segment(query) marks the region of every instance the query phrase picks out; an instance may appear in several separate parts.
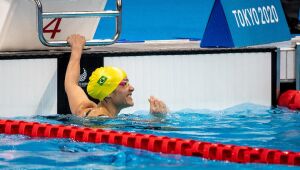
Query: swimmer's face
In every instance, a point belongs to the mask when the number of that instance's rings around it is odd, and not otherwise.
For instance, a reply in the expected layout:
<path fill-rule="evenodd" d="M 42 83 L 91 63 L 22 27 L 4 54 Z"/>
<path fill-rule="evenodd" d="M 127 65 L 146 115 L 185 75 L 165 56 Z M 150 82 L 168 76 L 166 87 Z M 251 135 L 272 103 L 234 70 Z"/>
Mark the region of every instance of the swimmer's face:
<path fill-rule="evenodd" d="M 129 107 L 134 105 L 133 98 L 132 99 L 132 94 L 134 90 L 134 87 L 130 84 L 128 79 L 126 78 L 122 80 L 119 85 L 114 91 L 111 95 L 112 100 L 115 105 L 120 108 L 124 108 Z"/>

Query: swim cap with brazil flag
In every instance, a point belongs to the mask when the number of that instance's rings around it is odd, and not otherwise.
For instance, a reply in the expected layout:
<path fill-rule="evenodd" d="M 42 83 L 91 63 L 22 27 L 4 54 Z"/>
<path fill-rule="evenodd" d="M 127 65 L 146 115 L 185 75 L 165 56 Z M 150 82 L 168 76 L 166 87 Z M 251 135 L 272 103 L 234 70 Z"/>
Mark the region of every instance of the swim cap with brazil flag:
<path fill-rule="evenodd" d="M 104 66 L 106 67 L 101 67 L 96 69 L 89 78 L 89 82 L 87 86 L 87 91 L 90 96 L 95 99 L 97 99 L 101 101 L 106 97 L 112 93 L 118 86 L 121 81 L 125 78 L 127 77 L 125 71 L 119 68 L 110 66 Z"/>

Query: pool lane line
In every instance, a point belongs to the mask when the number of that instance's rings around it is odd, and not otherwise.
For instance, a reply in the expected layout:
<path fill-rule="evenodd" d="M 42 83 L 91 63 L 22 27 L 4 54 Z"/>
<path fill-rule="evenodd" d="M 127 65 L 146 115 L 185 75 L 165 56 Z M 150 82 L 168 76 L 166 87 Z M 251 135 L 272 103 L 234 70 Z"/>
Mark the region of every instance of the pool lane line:
<path fill-rule="evenodd" d="M 226 161 L 240 163 L 253 163 L 278 164 L 300 166 L 300 152 L 284 151 L 275 149 L 259 148 L 255 148 L 247 146 L 241 146 L 217 143 L 206 142 L 200 141 L 176 138 L 172 138 L 165 136 L 157 136 L 149 134 L 145 134 L 104 130 L 97 128 L 89 128 L 73 126 L 56 125 L 34 122 L 29 122 L 18 120 L 0 120 L 0 133 L 5 134 L 18 134 L 33 137 L 56 138 L 69 138 L 79 142 L 104 143 L 114 144 L 129 147 L 167 154 L 177 154 L 187 156 L 195 156 L 213 160 Z"/>

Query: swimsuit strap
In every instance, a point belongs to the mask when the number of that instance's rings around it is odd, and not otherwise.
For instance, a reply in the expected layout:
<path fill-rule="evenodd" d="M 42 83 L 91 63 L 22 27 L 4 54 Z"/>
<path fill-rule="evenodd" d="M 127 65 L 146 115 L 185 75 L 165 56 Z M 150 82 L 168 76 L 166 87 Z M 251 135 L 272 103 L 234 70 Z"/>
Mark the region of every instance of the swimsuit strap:
<path fill-rule="evenodd" d="M 88 117 L 88 116 L 93 109 L 90 109 L 90 110 L 86 112 L 84 117 Z"/>

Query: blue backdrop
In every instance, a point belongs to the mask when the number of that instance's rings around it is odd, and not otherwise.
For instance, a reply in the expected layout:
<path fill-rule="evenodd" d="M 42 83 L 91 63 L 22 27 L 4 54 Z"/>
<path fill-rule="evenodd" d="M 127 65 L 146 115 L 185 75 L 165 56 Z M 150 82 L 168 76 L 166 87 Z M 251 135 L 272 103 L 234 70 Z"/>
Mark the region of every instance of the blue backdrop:
<path fill-rule="evenodd" d="M 120 40 L 134 41 L 153 40 L 176 39 L 186 38 L 191 39 L 201 39 L 213 5 L 214 0 L 123 0 L 123 12 L 122 31 Z M 114 33 L 115 28 L 114 19 L 112 18 L 102 18 L 96 31 L 95 38 L 111 38 Z M 115 10 L 115 0 L 108 0 L 106 10 Z"/>

